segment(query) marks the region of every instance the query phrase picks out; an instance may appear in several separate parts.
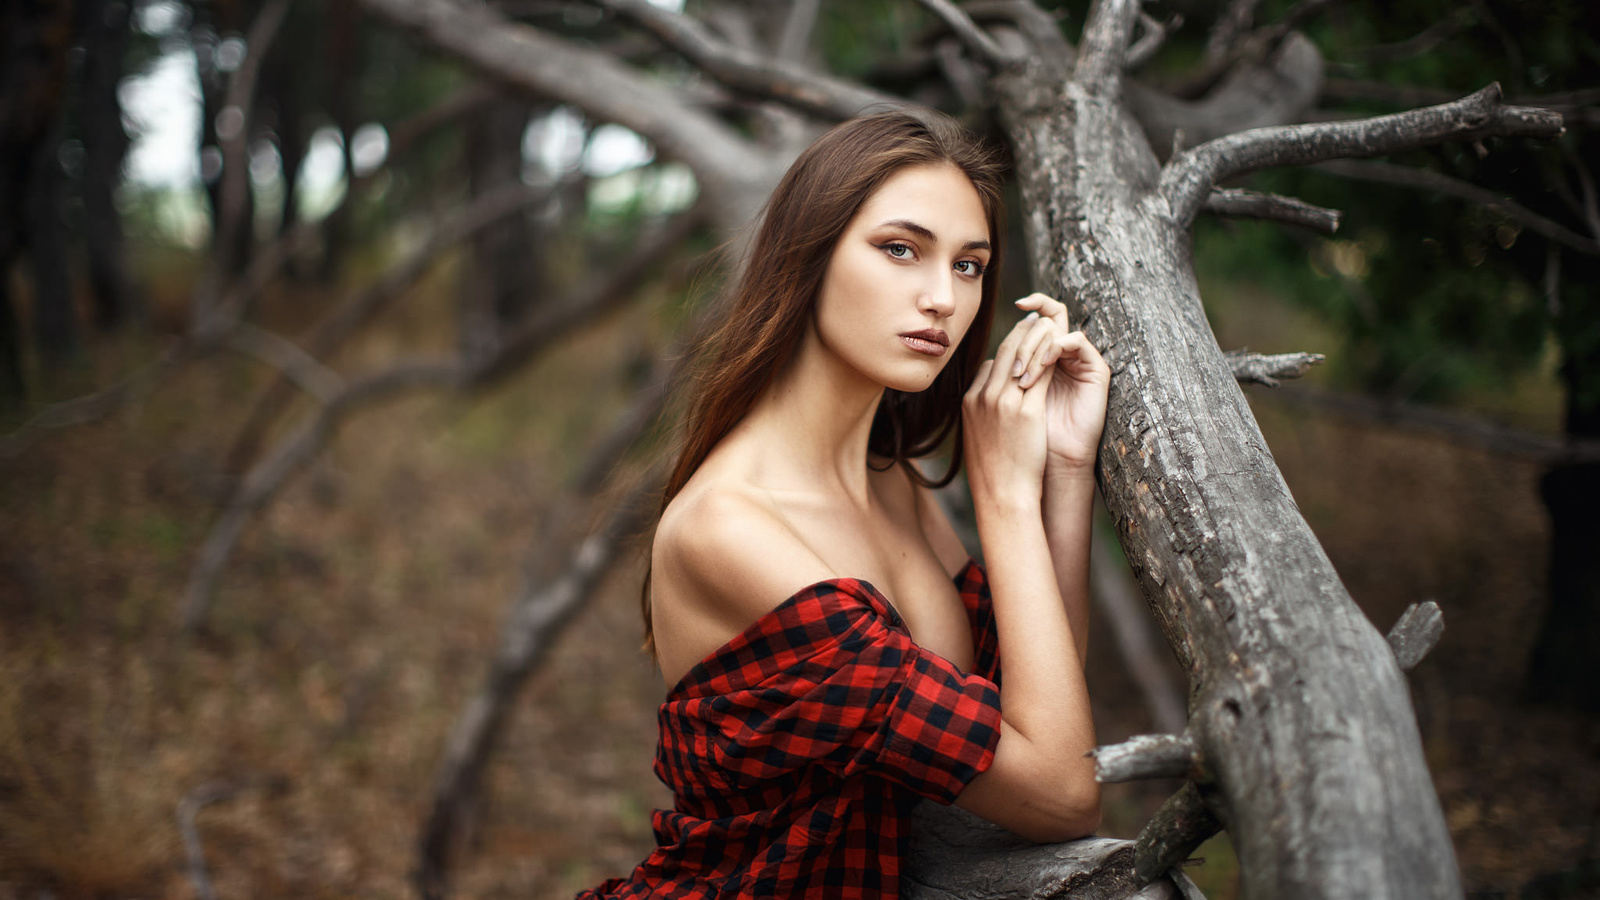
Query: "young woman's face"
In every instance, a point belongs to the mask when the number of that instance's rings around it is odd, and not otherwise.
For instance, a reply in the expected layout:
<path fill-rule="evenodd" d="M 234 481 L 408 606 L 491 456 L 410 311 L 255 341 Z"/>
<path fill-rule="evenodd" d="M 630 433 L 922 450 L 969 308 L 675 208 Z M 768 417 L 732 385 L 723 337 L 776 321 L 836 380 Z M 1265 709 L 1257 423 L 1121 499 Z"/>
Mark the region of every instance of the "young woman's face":
<path fill-rule="evenodd" d="M 897 171 L 867 199 L 845 229 L 832 253 L 818 299 L 815 332 L 823 348 L 871 381 L 904 392 L 922 391 L 931 385 L 970 327 L 979 309 L 983 274 L 991 256 L 990 237 L 982 204 L 975 188 L 960 170 L 950 165 L 917 165 Z"/>

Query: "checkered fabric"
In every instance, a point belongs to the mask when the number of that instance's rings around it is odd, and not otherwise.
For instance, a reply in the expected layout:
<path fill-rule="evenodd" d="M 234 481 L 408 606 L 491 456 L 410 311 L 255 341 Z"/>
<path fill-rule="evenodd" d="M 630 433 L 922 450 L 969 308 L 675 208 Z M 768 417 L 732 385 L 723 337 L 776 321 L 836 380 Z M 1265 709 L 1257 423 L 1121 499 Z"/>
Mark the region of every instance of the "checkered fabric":
<path fill-rule="evenodd" d="M 976 655 L 972 675 L 914 643 L 889 601 L 866 581 L 844 578 L 823 581 L 797 592 L 694 668 L 670 691 L 659 712 L 660 738 L 654 771 L 675 794 L 675 809 L 655 811 L 653 824 L 659 847 L 630 875 L 577 895 L 580 900 L 607 898 L 896 898 L 912 809 L 921 796 L 949 805 L 971 779 L 990 766 L 1000 731 L 998 644 L 985 572 L 972 561 L 955 578 L 971 623 Z"/>

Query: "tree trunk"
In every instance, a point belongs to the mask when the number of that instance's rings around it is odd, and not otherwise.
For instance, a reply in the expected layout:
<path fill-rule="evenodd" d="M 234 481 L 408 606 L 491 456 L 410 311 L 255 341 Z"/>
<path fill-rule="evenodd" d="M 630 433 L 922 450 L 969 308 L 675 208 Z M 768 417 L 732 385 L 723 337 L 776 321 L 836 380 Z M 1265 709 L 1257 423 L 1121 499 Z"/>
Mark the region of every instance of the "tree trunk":
<path fill-rule="evenodd" d="M 124 237 L 120 214 L 113 203 L 129 141 L 122 124 L 122 112 L 116 91 L 123 75 L 130 21 L 130 5 L 106 0 L 85 0 L 83 5 L 85 54 L 80 91 L 80 125 L 85 153 L 82 186 L 84 205 L 84 240 L 88 259 L 94 327 L 109 332 L 144 315 L 142 302 L 127 269 Z"/>
<path fill-rule="evenodd" d="M 1116 96 L 1034 60 L 995 79 L 1002 121 L 1014 147 L 1037 288 L 1066 299 L 1114 371 L 1098 479 L 1128 558 L 1193 686 L 1188 735 L 1196 749 L 1190 773 L 1210 791 L 1240 856 L 1244 897 L 1444 898 L 1462 896 L 1453 850 L 1422 753 L 1406 683 L 1389 647 L 1356 607 L 1292 499 L 1206 321 L 1194 275 L 1187 228 L 1156 189 L 1161 171 L 1142 131 Z"/>

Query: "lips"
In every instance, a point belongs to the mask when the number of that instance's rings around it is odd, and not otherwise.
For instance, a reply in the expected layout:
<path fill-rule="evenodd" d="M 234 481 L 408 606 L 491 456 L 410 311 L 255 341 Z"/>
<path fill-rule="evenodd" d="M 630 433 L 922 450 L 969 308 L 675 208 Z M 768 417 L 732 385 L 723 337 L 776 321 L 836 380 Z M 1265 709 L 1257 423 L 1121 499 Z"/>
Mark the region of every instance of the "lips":
<path fill-rule="evenodd" d="M 944 331 L 934 328 L 929 328 L 900 334 L 900 338 L 911 350 L 930 356 L 942 356 L 947 350 L 949 343 L 948 337 Z"/>

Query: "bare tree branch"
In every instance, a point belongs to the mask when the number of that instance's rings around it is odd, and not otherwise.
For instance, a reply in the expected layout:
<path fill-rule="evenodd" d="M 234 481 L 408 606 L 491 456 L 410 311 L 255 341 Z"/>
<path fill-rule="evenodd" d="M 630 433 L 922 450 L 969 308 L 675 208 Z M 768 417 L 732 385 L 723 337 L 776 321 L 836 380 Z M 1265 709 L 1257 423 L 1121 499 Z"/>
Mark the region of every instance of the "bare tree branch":
<path fill-rule="evenodd" d="M 488 358 L 470 363 L 461 360 L 406 362 L 348 383 L 292 437 L 284 441 L 252 468 L 226 505 L 204 543 L 191 575 L 180 618 L 183 630 L 192 630 L 204 622 L 217 581 L 248 521 L 268 505 L 285 484 L 320 452 L 339 424 L 359 409 L 417 391 L 480 388 L 501 379 L 551 344 L 633 294 L 652 266 L 681 242 L 704 213 L 698 208 L 680 215 L 639 248 L 638 258 L 585 284 L 568 299 L 539 310 Z"/>
<path fill-rule="evenodd" d="M 966 12 L 949 0 L 917 0 L 921 5 L 937 17 L 979 58 L 998 68 L 1004 68 L 1016 63 L 1018 59 L 999 45 L 990 35 L 983 31 Z"/>
<path fill-rule="evenodd" d="M 1181 15 L 1176 15 L 1167 23 L 1163 23 L 1141 10 L 1139 20 L 1143 33 L 1141 37 L 1129 48 L 1125 62 L 1125 70 L 1132 71 L 1140 69 L 1151 60 L 1164 44 L 1170 31 L 1182 26 L 1183 19 Z"/>
<path fill-rule="evenodd" d="M 1079 46 L 1073 80 L 1092 96 L 1112 97 L 1120 91 L 1122 73 L 1139 7 L 1138 0 L 1095 0 L 1090 9 Z"/>
<path fill-rule="evenodd" d="M 1476 17 L 1475 11 L 1469 7 L 1463 6 L 1450 15 L 1440 19 L 1412 37 L 1396 42 L 1371 46 L 1353 51 L 1347 51 L 1349 56 L 1366 63 L 1393 62 L 1412 58 L 1428 52 L 1454 34 L 1472 23 Z M 1342 61 L 1333 65 L 1343 68 L 1350 66 Z"/>
<path fill-rule="evenodd" d="M 202 900 L 217 900 L 205 860 L 203 844 L 199 835 L 196 820 L 199 810 L 212 803 L 227 799 L 243 791 L 246 786 L 236 781 L 212 780 L 203 784 L 186 794 L 179 803 L 177 813 L 179 828 L 187 858 L 189 875 L 197 896 Z"/>
<path fill-rule="evenodd" d="M 904 105 L 904 100 L 820 73 L 786 60 L 765 58 L 753 49 L 738 47 L 718 39 L 698 21 L 642 0 L 591 0 L 642 27 L 718 81 L 735 90 L 778 101 L 812 115 L 837 120 L 852 117 L 866 107 L 883 104 Z"/>
<path fill-rule="evenodd" d="M 1252 218 L 1292 224 L 1326 235 L 1336 234 L 1342 214 L 1338 211 L 1315 206 L 1293 198 L 1236 189 L 1213 189 L 1204 206 L 1205 211 L 1217 216 Z"/>
<path fill-rule="evenodd" d="M 802 63 L 810 43 L 820 9 L 820 0 L 791 0 L 789 10 L 777 46 L 777 55 L 780 60 L 792 63 Z"/>
<path fill-rule="evenodd" d="M 248 191 L 248 143 L 250 136 L 254 92 L 262 58 L 275 37 L 287 13 L 288 0 L 270 0 L 260 8 L 247 34 L 245 56 L 231 77 L 222 108 L 217 117 L 217 132 L 223 163 L 216 210 L 217 224 L 211 261 L 194 294 L 191 312 L 191 329 L 205 328 L 222 283 L 235 263 L 234 252 L 239 230 L 250 224 L 243 222 Z"/>
<path fill-rule="evenodd" d="M 1209 62 L 1219 61 L 1226 58 L 1239 40 L 1241 36 L 1247 34 L 1252 25 L 1255 8 L 1259 5 L 1260 0 L 1230 0 L 1228 6 L 1222 15 L 1217 19 L 1208 33 L 1203 58 Z"/>
<path fill-rule="evenodd" d="M 510 700 L 542 662 L 562 631 L 585 606 L 619 555 L 625 551 L 653 512 L 652 496 L 658 495 L 665 475 L 658 471 L 640 482 L 625 499 L 611 506 L 604 520 L 579 541 L 562 533 L 575 530 L 574 513 L 567 512 L 566 521 L 549 529 L 510 604 L 508 615 L 484 685 L 468 702 L 452 729 L 433 778 L 431 811 L 420 835 L 415 880 L 421 895 L 429 900 L 446 896 L 452 839 L 482 775 L 510 709 Z M 592 511 L 590 503 L 568 501 L 561 508 Z"/>
<path fill-rule="evenodd" d="M 450 388 L 460 384 L 462 372 L 458 363 L 446 359 L 403 363 L 349 383 L 332 400 L 321 408 L 295 435 L 279 444 L 271 454 L 252 469 L 207 536 L 192 570 L 180 612 L 179 625 L 186 632 L 200 627 L 209 609 L 217 581 L 248 521 L 271 501 L 286 482 L 317 455 L 342 421 L 358 410 L 420 390 Z"/>
<path fill-rule="evenodd" d="M 1332 413 L 1348 419 L 1434 435 L 1459 445 L 1474 447 L 1488 453 L 1521 458 L 1550 466 L 1600 462 L 1600 440 L 1582 440 L 1537 433 L 1484 421 L 1478 418 L 1422 405 L 1322 390 L 1304 386 L 1286 386 L 1277 391 L 1250 394 L 1252 403 L 1262 398 L 1299 407 Z"/>
<path fill-rule="evenodd" d="M 1518 135 L 1552 137 L 1562 133 L 1561 117 L 1551 111 L 1501 105 L 1499 84 L 1493 84 L 1476 93 L 1448 104 L 1351 122 L 1298 125 L 1256 129 L 1219 138 L 1178 155 L 1163 169 L 1158 189 L 1168 202 L 1175 222 L 1189 224 L 1214 186 L 1228 179 L 1272 166 L 1303 165 L 1343 157 L 1374 157 L 1448 140 L 1476 140 L 1491 136 Z"/>
<path fill-rule="evenodd" d="M 413 251 L 389 266 L 376 279 L 351 292 L 320 320 L 303 342 L 306 352 L 313 357 L 327 357 L 350 335 L 401 296 L 429 271 L 441 253 L 505 218 L 545 202 L 560 185 L 533 187 L 511 184 L 479 196 L 461 210 L 451 215 Z M 265 431 L 293 394 L 284 379 L 275 379 L 258 394 L 236 434 L 225 460 L 228 471 L 241 470 L 255 453 Z"/>
<path fill-rule="evenodd" d="M 1325 355 L 1313 353 L 1296 353 L 1269 355 L 1253 353 L 1246 349 L 1226 352 L 1224 356 L 1231 367 L 1236 380 L 1242 383 L 1256 383 L 1273 388 L 1280 386 L 1278 379 L 1302 377 L 1311 366 L 1325 361 Z"/>
<path fill-rule="evenodd" d="M 285 377 L 323 403 L 330 402 L 343 387 L 343 379 L 335 372 L 327 368 L 288 339 L 248 323 L 240 322 L 231 330 L 226 342 L 234 349 L 246 353 L 275 368 Z"/>
<path fill-rule="evenodd" d="M 1162 805 L 1140 832 L 1135 842 L 1135 872 L 1141 882 L 1147 883 L 1183 864 L 1200 844 L 1221 830 L 1222 825 L 1206 803 L 1196 784 L 1189 780 Z"/>
<path fill-rule="evenodd" d="M 587 48 L 510 20 L 486 5 L 458 3 L 453 0 L 361 0 L 364 8 L 388 22 L 421 34 L 428 42 L 491 77 L 539 96 L 575 104 L 597 119 L 623 125 L 648 139 L 664 156 L 687 163 L 713 204 L 713 212 L 721 227 L 731 231 L 749 221 L 787 161 L 761 151 L 729 125 L 689 103 L 678 92 L 622 64 L 603 51 Z"/>
<path fill-rule="evenodd" d="M 1255 128 L 1302 122 L 1321 94 L 1323 63 L 1321 53 L 1312 42 L 1300 34 L 1290 34 L 1263 62 L 1238 67 L 1199 100 L 1183 100 L 1133 82 L 1124 85 L 1125 100 L 1158 153 L 1174 143 L 1178 131 L 1191 146 L 1233 133 Z"/>
<path fill-rule="evenodd" d="M 1099 746 L 1085 754 L 1094 758 L 1096 763 L 1096 780 L 1101 783 L 1116 783 L 1143 779 L 1169 777 L 1193 777 L 1199 774 L 1200 761 L 1197 757 L 1195 742 L 1186 734 L 1163 734 L 1159 735 L 1139 735 L 1117 744 Z"/>
<path fill-rule="evenodd" d="M 1551 220 L 1537 214 L 1504 196 L 1442 173 L 1383 162 L 1337 160 L 1316 165 L 1316 170 L 1351 179 L 1428 191 L 1488 207 L 1567 248 L 1590 255 L 1600 255 L 1600 241 L 1578 234 Z"/>

